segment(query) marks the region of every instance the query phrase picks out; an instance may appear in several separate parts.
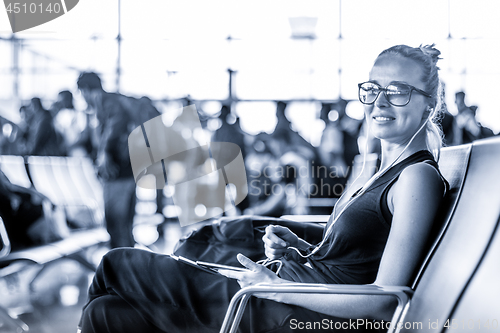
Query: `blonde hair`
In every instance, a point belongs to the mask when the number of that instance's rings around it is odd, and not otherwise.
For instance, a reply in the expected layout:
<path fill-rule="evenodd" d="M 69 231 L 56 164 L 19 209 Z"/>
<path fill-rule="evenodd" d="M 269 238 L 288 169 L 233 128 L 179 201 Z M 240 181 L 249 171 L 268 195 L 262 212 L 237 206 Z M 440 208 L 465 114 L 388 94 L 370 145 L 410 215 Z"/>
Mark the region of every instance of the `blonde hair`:
<path fill-rule="evenodd" d="M 405 45 L 397 45 L 389 48 L 381 52 L 378 57 L 387 54 L 396 54 L 413 60 L 420 65 L 422 72 L 421 80 L 425 85 L 425 91 L 430 94 L 433 101 L 433 107 L 430 111 L 429 117 L 426 126 L 426 140 L 427 148 L 434 156 L 436 160 L 439 160 L 440 150 L 443 143 L 443 134 L 439 122 L 441 118 L 443 102 L 443 88 L 438 73 L 439 68 L 437 65 L 441 52 L 435 48 L 435 44 L 429 45 L 421 45 L 418 47 L 412 47 Z"/>

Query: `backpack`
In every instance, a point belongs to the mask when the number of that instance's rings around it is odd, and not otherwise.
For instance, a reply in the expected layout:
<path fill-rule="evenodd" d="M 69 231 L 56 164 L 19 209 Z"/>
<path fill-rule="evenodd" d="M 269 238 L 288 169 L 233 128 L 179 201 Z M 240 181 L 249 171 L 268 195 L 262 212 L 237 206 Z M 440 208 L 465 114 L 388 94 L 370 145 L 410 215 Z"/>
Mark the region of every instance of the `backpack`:
<path fill-rule="evenodd" d="M 145 122 L 158 116 L 162 114 L 158 111 L 149 98 L 144 96 L 140 98 L 130 97 L 131 96 L 120 95 L 119 100 L 122 107 L 126 110 L 129 115 L 131 120 L 131 124 L 129 125 L 129 129 L 132 130 L 141 125 Z"/>

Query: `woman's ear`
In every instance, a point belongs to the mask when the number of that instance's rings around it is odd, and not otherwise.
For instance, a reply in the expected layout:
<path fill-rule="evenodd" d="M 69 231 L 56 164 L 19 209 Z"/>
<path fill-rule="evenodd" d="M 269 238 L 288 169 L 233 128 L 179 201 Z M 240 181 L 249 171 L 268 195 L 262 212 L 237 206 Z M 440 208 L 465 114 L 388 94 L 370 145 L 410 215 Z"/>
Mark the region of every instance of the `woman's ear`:
<path fill-rule="evenodd" d="M 425 108 L 427 109 L 424 111 L 422 119 L 428 119 L 430 115 L 434 110 L 433 106 L 429 105 Z"/>

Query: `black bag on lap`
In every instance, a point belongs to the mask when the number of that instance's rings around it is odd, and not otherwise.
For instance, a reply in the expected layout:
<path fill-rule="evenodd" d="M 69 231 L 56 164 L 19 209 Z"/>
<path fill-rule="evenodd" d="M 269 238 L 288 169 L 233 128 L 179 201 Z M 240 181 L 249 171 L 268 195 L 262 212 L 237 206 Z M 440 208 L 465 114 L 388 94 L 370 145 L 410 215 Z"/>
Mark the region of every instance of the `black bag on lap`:
<path fill-rule="evenodd" d="M 189 259 L 222 264 L 240 266 L 235 256 L 240 252 L 254 261 L 265 259 L 264 248 L 262 238 L 265 233 L 265 228 L 269 225 L 273 224 L 287 227 L 298 236 L 313 244 L 320 242 L 323 234 L 323 226 L 311 223 L 299 223 L 279 218 L 255 216 L 240 216 L 236 217 L 224 217 L 193 232 L 178 242 L 174 251 L 175 255 L 185 257 Z"/>

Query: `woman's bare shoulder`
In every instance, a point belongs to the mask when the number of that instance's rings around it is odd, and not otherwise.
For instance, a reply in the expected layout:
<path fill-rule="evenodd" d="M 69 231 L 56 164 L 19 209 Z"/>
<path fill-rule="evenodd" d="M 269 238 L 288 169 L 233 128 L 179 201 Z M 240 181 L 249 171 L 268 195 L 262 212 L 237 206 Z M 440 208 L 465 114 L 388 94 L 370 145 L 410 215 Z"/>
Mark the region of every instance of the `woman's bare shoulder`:
<path fill-rule="evenodd" d="M 396 184 L 397 193 L 401 190 L 407 193 L 418 194 L 429 194 L 440 195 L 444 192 L 445 184 L 438 170 L 431 164 L 424 162 L 419 162 L 405 168 L 402 172 Z"/>

